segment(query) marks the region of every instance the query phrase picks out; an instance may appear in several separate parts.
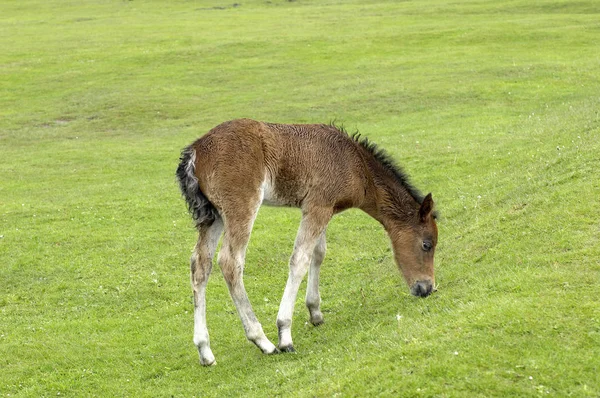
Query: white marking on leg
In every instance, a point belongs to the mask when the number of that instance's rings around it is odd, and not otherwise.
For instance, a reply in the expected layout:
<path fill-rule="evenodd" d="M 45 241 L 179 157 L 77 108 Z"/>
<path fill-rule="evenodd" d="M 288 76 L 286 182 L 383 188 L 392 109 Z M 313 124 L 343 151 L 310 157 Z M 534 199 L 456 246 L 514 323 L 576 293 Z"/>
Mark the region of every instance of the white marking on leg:
<path fill-rule="evenodd" d="M 316 245 L 319 238 L 331 216 L 331 213 L 314 214 L 305 214 L 302 219 L 292 255 L 290 261 L 290 267 L 287 281 L 277 318 L 277 324 L 279 332 L 279 348 L 284 351 L 294 351 L 292 341 L 291 329 L 294 306 L 300 284 L 307 272 Z"/>
<path fill-rule="evenodd" d="M 284 350 L 293 346 L 292 342 L 291 329 L 292 319 L 295 302 L 300 284 L 307 272 L 310 259 L 309 251 L 301 248 L 294 250 L 290 264 L 290 268 L 286 285 L 280 306 L 277 318 L 277 324 L 279 331 L 279 348 Z"/>
<path fill-rule="evenodd" d="M 246 292 L 243 281 L 243 259 L 236 255 L 229 254 L 224 242 L 224 246 L 220 252 L 218 260 L 225 278 L 232 298 L 243 326 L 247 339 L 256 345 L 265 353 L 269 354 L 277 351 L 276 347 L 267 338 L 260 323 L 257 319 L 254 313 Z"/>
<path fill-rule="evenodd" d="M 320 307 L 321 300 L 319 290 L 319 276 L 320 268 L 325 256 L 326 248 L 325 230 L 319 238 L 319 240 L 314 250 L 308 276 L 308 279 L 306 295 L 306 305 L 309 311 L 311 323 L 316 326 L 322 324 L 324 320 Z"/>
<path fill-rule="evenodd" d="M 275 345 L 268 340 L 261 326 L 254 313 L 243 283 L 243 272 L 245 260 L 245 253 L 253 223 L 261 203 L 263 194 L 261 192 L 257 206 L 252 219 L 246 224 L 247 230 L 238 230 L 234 233 L 230 228 L 240 228 L 239 224 L 232 227 L 227 224 L 227 219 L 225 220 L 226 230 L 223 244 L 218 256 L 218 262 L 227 284 L 232 298 L 245 331 L 246 337 L 261 349 L 263 353 L 271 354 L 277 352 Z"/>
<path fill-rule="evenodd" d="M 201 230 L 199 234 L 199 239 L 191 259 L 191 281 L 194 294 L 194 331 L 193 340 L 198 349 L 201 364 L 206 366 L 216 364 L 214 356 L 210 348 L 210 342 L 206 322 L 206 303 L 205 299 L 206 287 L 212 267 L 212 260 L 222 231 L 223 225 L 221 219 L 217 219 L 208 229 Z"/>
<path fill-rule="evenodd" d="M 194 312 L 194 335 L 193 340 L 198 350 L 201 364 L 207 366 L 216 364 L 215 358 L 210 347 L 210 342 L 206 322 L 205 286 L 200 286 L 195 293 L 196 304 Z"/>

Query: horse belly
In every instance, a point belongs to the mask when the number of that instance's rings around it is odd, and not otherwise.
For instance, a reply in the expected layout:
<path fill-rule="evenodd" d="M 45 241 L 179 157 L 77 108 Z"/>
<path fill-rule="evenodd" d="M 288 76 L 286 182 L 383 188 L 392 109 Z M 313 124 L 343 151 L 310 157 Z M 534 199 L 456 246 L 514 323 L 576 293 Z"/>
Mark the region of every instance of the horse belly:
<path fill-rule="evenodd" d="M 297 200 L 293 196 L 295 195 L 287 195 L 277 192 L 275 185 L 270 178 L 266 178 L 263 182 L 261 186 L 262 204 L 268 206 L 274 206 L 297 207 L 299 204 Z"/>

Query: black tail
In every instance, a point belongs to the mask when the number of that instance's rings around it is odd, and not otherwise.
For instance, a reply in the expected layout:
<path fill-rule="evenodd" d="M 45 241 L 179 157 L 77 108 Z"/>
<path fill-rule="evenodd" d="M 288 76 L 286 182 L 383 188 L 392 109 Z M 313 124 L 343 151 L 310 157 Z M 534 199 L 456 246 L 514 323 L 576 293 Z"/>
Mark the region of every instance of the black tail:
<path fill-rule="evenodd" d="M 195 149 L 189 146 L 182 151 L 179 164 L 176 173 L 182 194 L 187 202 L 188 208 L 195 222 L 197 227 L 204 226 L 210 226 L 219 217 L 219 213 L 212 203 L 205 196 L 200 189 L 195 173 L 195 162 L 196 156 Z"/>

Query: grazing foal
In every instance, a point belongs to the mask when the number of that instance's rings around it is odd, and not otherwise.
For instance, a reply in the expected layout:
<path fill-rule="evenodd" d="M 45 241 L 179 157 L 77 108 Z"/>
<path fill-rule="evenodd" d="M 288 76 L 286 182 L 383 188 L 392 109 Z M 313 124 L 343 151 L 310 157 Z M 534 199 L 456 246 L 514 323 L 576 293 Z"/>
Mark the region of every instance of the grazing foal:
<path fill-rule="evenodd" d="M 410 288 L 412 295 L 426 297 L 434 288 L 433 258 L 438 236 L 431 193 L 424 197 L 409 183 L 406 176 L 383 151 L 359 135 L 349 136 L 334 126 L 322 125 L 294 125 L 274 124 L 242 119 L 222 123 L 183 150 L 177 173 L 181 189 L 200 234 L 191 258 L 191 278 L 194 297 L 194 339 L 203 365 L 215 365 L 215 358 L 210 348 L 206 320 L 205 290 L 212 267 L 212 262 L 220 236 L 224 232 L 218 262 L 243 325 L 247 338 L 267 354 L 293 351 L 291 328 L 295 300 L 302 280 L 309 269 L 306 301 L 312 325 L 323 323 L 318 285 L 320 267 L 326 251 L 325 230 L 332 216 L 348 208 L 360 208 L 381 223 L 390 237 L 396 262 Z M 244 287 L 243 276 L 246 249 L 258 210 L 262 204 L 299 207 L 303 214 L 289 265 L 289 274 L 277 317 L 279 335 L 278 348 L 268 340 L 253 311 Z"/>

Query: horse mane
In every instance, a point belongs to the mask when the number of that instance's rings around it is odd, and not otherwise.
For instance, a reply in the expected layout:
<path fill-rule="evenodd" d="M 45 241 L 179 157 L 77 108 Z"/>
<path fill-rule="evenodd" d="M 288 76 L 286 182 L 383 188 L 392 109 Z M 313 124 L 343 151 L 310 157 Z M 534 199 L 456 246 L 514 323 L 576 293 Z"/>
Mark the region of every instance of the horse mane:
<path fill-rule="evenodd" d="M 348 133 L 343 125 L 336 125 L 335 121 L 331 121 L 330 126 L 345 134 L 354 142 L 359 145 L 372 155 L 375 160 L 385 169 L 391 173 L 399 183 L 419 205 L 423 203 L 424 195 L 411 183 L 409 178 L 405 171 L 398 165 L 388 152 L 381 148 L 366 137 L 364 137 L 357 131 L 351 134 Z M 437 212 L 433 215 L 437 217 Z"/>

